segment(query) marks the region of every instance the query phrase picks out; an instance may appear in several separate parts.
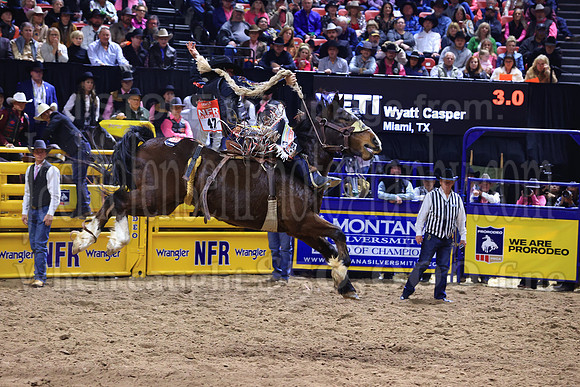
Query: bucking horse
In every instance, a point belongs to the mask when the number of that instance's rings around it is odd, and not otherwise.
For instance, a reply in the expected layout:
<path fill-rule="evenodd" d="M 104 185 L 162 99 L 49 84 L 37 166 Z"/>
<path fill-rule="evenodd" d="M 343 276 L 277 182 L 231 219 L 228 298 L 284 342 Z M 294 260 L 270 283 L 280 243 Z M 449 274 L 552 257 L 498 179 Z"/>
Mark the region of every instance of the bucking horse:
<path fill-rule="evenodd" d="M 83 231 L 73 231 L 73 252 L 77 253 L 86 249 L 95 242 L 110 217 L 116 217 L 107 246 L 108 255 L 117 252 L 131 241 L 127 216 L 151 217 L 171 214 L 188 197 L 188 181 L 184 180 L 193 155 L 197 152 L 199 161 L 190 176 L 190 188 L 196 213 L 212 217 L 235 226 L 263 231 L 268 211 L 268 203 L 275 203 L 277 230 L 299 239 L 322 254 L 332 268 L 332 277 L 338 292 L 346 298 L 359 298 L 346 272 L 350 261 L 345 235 L 339 227 L 328 222 L 319 215 L 323 193 L 308 186 L 294 171 L 291 162 L 276 161 L 273 173 L 268 173 L 264 163 L 252 158 L 227 156 L 202 145 L 193 139 L 183 139 L 170 148 L 164 138 L 154 138 L 150 130 L 142 127 L 132 127 L 117 144 L 113 157 L 115 185 L 120 187 L 105 199 L 102 207 L 92 220 L 84 222 Z M 322 100 L 311 105 L 313 113 L 301 112 L 296 118 L 297 123 L 293 128 L 298 142 L 310 161 L 324 176 L 328 175 L 334 155 L 340 153 L 359 156 L 367 161 L 382 150 L 378 136 L 354 114 L 344 108 L 344 101 L 336 93 L 331 101 Z M 276 193 L 274 201 L 271 193 L 273 187 Z"/>

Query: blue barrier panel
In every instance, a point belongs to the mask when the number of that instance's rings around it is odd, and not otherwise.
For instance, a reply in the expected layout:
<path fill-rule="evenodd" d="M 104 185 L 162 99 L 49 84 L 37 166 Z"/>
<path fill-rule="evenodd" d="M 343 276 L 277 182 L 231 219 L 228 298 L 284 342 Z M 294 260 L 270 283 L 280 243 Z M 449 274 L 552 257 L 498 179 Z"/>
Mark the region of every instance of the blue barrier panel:
<path fill-rule="evenodd" d="M 346 235 L 351 262 L 350 270 L 361 271 L 402 272 L 410 272 L 418 259 L 421 247 L 415 242 L 415 222 L 421 203 L 417 201 L 407 201 L 400 205 L 392 204 L 382 200 L 374 199 L 364 199 L 334 198 L 328 197 L 324 199 L 320 215 L 329 222 L 339 226 Z M 301 241 L 296 241 L 296 245 L 293 265 L 293 269 L 327 269 L 325 260 L 319 253 Z M 432 273 L 435 266 L 435 257 L 431 263 L 427 272 Z"/>

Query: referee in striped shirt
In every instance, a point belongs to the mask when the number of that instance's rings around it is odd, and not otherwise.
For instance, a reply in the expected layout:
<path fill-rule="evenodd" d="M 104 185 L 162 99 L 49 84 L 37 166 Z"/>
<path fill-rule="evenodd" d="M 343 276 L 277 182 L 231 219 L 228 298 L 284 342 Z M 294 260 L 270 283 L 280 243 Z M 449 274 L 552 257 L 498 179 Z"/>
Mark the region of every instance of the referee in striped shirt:
<path fill-rule="evenodd" d="M 455 229 L 459 230 L 460 236 L 460 246 L 466 246 L 466 214 L 461 197 L 452 190 L 457 178 L 449 167 L 440 178 L 440 188 L 431 191 L 426 195 L 418 214 L 415 228 L 417 244 L 421 244 L 420 256 L 417 263 L 412 271 L 400 297 L 401 301 L 407 299 L 414 293 L 415 288 L 435 253 L 437 253 L 436 260 L 436 282 L 434 292 L 434 298 L 447 302 L 453 302 L 446 297 L 445 292 Z"/>

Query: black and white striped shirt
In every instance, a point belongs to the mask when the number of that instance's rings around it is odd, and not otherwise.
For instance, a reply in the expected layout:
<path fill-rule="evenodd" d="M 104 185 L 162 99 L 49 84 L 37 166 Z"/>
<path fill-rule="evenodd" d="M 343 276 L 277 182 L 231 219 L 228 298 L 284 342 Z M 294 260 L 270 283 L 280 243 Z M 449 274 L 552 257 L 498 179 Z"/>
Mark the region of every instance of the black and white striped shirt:
<path fill-rule="evenodd" d="M 424 232 L 434 235 L 440 238 L 448 238 L 452 237 L 456 227 L 458 229 L 462 240 L 466 240 L 466 215 L 462 200 L 458 193 L 452 192 L 447 198 L 441 187 L 430 192 L 426 195 L 418 214 L 415 229 L 417 236 L 422 236 Z"/>

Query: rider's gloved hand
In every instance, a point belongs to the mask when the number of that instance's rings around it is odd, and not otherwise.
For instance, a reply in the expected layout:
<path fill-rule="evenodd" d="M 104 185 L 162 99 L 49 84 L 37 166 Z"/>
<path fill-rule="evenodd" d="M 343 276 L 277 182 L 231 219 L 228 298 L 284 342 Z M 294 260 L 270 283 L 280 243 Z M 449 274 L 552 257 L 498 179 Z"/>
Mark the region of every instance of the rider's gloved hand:
<path fill-rule="evenodd" d="M 289 155 L 286 152 L 283 148 L 283 147 L 277 144 L 276 145 L 276 156 L 282 160 L 284 161 L 288 160 Z"/>

